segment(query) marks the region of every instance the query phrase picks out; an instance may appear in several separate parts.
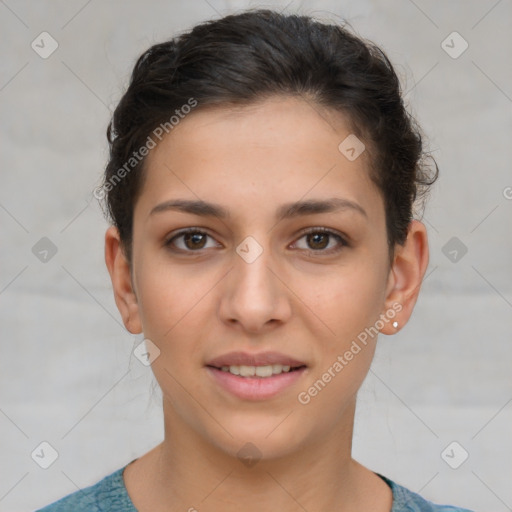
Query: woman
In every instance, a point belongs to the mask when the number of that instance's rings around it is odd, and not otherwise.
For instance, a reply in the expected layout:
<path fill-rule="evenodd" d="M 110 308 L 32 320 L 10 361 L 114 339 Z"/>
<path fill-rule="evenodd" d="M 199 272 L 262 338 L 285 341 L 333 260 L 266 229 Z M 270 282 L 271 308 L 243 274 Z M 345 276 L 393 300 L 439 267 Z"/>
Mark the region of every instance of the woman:
<path fill-rule="evenodd" d="M 320 23 L 308 18 L 259 9 L 201 24 L 173 40 L 153 46 L 138 59 L 129 86 L 115 112 L 108 132 L 110 158 L 98 197 L 105 197 L 112 224 L 105 236 L 105 256 L 119 312 L 129 333 L 145 335 L 145 356 L 163 392 L 165 438 L 161 444 L 104 479 L 41 510 L 178 511 L 261 511 L 460 511 L 464 509 L 433 504 L 351 458 L 351 451 L 356 395 L 369 370 L 379 333 L 391 335 L 399 331 L 411 316 L 428 263 L 428 245 L 425 225 L 411 217 L 414 205 L 438 176 L 427 165 L 419 129 L 404 108 L 397 76 L 383 51 L 339 26 Z"/>

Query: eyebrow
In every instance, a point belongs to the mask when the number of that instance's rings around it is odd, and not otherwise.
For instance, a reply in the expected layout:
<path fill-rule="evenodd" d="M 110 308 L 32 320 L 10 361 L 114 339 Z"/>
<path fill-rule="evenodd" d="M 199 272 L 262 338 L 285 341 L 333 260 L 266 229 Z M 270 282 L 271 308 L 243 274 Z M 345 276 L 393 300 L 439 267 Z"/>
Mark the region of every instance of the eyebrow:
<path fill-rule="evenodd" d="M 330 198 L 323 200 L 309 200 L 283 204 L 276 210 L 276 220 L 280 220 L 289 219 L 314 214 L 329 213 L 346 210 L 354 211 L 368 219 L 366 211 L 357 203 L 347 199 L 339 198 Z M 206 217 L 214 217 L 220 219 L 227 219 L 231 217 L 229 211 L 220 205 L 199 200 L 174 199 L 159 204 L 150 211 L 150 216 L 157 213 L 171 211 L 178 211 Z"/>

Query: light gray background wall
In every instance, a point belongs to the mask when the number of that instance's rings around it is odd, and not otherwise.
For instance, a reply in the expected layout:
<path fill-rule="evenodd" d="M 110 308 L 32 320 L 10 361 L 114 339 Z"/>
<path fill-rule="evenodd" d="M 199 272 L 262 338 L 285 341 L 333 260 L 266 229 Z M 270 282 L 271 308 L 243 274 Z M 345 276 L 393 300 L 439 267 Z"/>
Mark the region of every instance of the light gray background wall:
<path fill-rule="evenodd" d="M 164 40 L 198 22 L 250 6 L 274 6 L 330 19 L 347 18 L 359 34 L 378 43 L 388 54 L 402 76 L 407 99 L 430 139 L 430 146 L 442 170 L 424 219 L 430 233 L 431 263 L 413 319 L 396 337 L 382 336 L 373 366 L 359 396 L 353 454 L 364 464 L 435 501 L 460 504 L 480 512 L 512 510 L 512 337 L 512 236 L 511 110 L 512 98 L 511 39 L 512 4 L 510 0 L 460 1 L 393 0 L 388 2 L 331 0 L 266 4 L 243 1 L 28 1 L 0 1 L 0 104 L 1 108 L 0 269 L 1 358 L 0 363 L 0 511 L 29 511 L 90 484 L 149 450 L 161 440 L 163 430 L 158 392 L 151 394 L 152 374 L 131 353 L 142 338 L 126 333 L 115 306 L 103 258 L 103 236 L 106 224 L 92 194 L 106 160 L 105 130 L 112 108 L 119 99 L 136 57 L 152 43 Z M 30 455 L 45 440 L 59 453 L 49 469 L 42 469 Z M 41 54 L 51 49 L 50 39 L 37 37 L 45 30 L 58 42 L 58 49 L 45 60 L 30 46 L 34 39 Z M 48 237 L 57 251 L 54 256 L 40 239 Z M 455 236 L 468 253 L 447 244 Z M 455 440 L 455 448 L 441 453 Z M 43 447 L 47 463 L 50 451 Z"/>

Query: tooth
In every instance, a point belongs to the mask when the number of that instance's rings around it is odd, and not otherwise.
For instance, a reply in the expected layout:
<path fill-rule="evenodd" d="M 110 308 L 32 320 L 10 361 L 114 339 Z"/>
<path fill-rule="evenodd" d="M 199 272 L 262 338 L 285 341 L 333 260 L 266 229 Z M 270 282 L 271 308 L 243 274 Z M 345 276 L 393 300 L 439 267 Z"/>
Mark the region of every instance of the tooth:
<path fill-rule="evenodd" d="M 255 372 L 256 375 L 260 377 L 268 377 L 272 375 L 273 373 L 273 366 L 269 365 L 265 366 L 260 366 L 256 367 Z"/>
<path fill-rule="evenodd" d="M 275 364 L 273 365 L 272 366 L 272 370 L 274 374 L 278 374 L 282 372 L 283 368 L 284 367 L 280 364 Z"/>
<path fill-rule="evenodd" d="M 247 366 L 241 365 L 240 368 L 240 375 L 243 377 L 255 376 L 255 367 L 253 366 Z"/>
<path fill-rule="evenodd" d="M 272 364 L 274 365 L 251 366 L 247 365 L 240 365 L 222 366 L 221 369 L 222 371 L 229 372 L 235 375 L 244 377 L 248 377 L 257 376 L 263 378 L 270 377 L 273 375 L 278 375 L 282 373 L 291 371 L 291 365 Z"/>

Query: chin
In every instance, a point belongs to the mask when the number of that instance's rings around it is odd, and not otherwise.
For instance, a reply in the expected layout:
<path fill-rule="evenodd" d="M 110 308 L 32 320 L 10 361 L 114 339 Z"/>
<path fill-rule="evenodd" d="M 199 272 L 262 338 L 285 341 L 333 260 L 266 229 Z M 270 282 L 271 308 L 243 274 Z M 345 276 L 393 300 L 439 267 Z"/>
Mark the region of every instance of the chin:
<path fill-rule="evenodd" d="M 230 422 L 225 421 L 222 423 L 225 429 L 232 434 L 233 438 L 225 432 L 219 437 L 219 429 L 217 429 L 208 436 L 216 447 L 230 456 L 239 459 L 243 463 L 245 458 L 250 461 L 257 460 L 276 460 L 290 455 L 299 450 L 307 441 L 308 433 L 304 430 L 305 424 L 299 425 L 292 419 L 293 413 L 286 419 L 288 413 L 277 416 L 273 413 L 262 417 L 261 413 L 257 416 L 240 414 Z"/>

